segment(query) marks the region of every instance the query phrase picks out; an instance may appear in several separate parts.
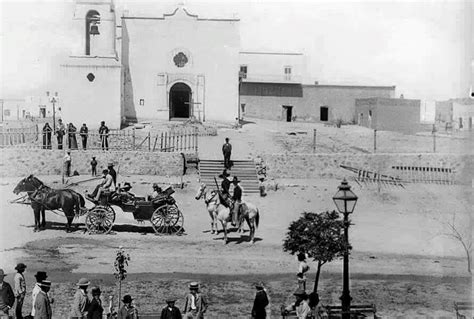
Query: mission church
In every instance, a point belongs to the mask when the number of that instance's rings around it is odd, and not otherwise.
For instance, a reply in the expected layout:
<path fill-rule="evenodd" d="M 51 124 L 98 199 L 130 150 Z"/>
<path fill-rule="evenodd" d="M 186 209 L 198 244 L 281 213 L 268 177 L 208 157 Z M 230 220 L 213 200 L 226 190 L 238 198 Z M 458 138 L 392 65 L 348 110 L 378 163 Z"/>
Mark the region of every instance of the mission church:
<path fill-rule="evenodd" d="M 65 120 L 97 126 L 103 119 L 110 128 L 119 128 L 127 123 L 153 119 L 168 120 L 186 120 L 193 116 L 203 121 L 235 121 L 236 117 L 251 116 L 277 120 L 290 121 L 296 118 L 312 121 L 328 121 L 341 117 L 349 120 L 355 116 L 355 99 L 372 97 L 393 98 L 395 86 L 351 86 L 303 84 L 306 68 L 306 59 L 303 53 L 242 51 L 240 41 L 239 18 L 204 18 L 190 12 L 181 3 L 171 12 L 156 16 L 137 16 L 127 12 L 117 13 L 112 0 L 76 0 L 72 19 L 71 52 L 60 64 L 62 85 L 61 92 L 62 115 Z"/>

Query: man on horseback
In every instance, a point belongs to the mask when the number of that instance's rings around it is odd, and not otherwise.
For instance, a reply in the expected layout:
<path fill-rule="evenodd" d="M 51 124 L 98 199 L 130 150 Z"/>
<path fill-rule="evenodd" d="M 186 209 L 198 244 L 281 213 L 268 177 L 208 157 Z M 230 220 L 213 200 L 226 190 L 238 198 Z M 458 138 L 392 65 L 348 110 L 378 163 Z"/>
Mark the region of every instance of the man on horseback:
<path fill-rule="evenodd" d="M 233 202 L 232 213 L 232 226 L 236 226 L 239 218 L 239 213 L 242 202 L 242 191 L 243 191 L 239 183 L 240 181 L 237 176 L 234 176 L 232 183 L 234 184 L 233 196 L 232 197 Z"/>
<path fill-rule="evenodd" d="M 225 206 L 225 207 L 230 208 L 231 204 L 230 197 L 230 193 L 229 188 L 230 190 L 231 181 L 227 178 L 231 175 L 227 173 L 227 169 L 224 169 L 222 175 L 221 173 L 218 177 L 222 179 L 223 179 L 221 183 L 221 190 L 219 191 L 219 195 L 220 203 Z"/>

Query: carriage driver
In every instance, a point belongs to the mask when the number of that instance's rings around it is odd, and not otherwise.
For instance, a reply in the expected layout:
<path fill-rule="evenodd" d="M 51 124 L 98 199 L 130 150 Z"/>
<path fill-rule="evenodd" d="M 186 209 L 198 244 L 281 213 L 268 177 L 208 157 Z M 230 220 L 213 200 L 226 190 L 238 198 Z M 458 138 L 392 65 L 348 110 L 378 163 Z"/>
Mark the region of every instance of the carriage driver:
<path fill-rule="evenodd" d="M 97 194 L 95 199 L 97 202 L 100 198 L 101 193 L 105 191 L 111 191 L 111 192 L 115 191 L 115 186 L 112 175 L 110 175 L 108 170 L 106 169 L 103 170 L 103 175 L 105 175 L 105 179 L 104 180 L 100 187 L 98 189 Z"/>

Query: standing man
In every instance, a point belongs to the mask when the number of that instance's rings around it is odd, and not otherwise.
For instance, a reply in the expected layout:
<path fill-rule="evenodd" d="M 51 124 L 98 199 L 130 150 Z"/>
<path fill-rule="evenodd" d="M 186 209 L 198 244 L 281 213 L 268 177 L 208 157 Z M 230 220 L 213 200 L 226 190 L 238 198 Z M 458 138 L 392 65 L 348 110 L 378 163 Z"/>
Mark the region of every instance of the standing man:
<path fill-rule="evenodd" d="M 9 315 L 9 310 L 12 308 L 15 301 L 15 297 L 13 291 L 11 287 L 8 283 L 3 280 L 6 275 L 3 270 L 4 269 L 0 269 L 0 317 Z"/>
<path fill-rule="evenodd" d="M 88 128 L 84 122 L 82 126 L 80 129 L 80 134 L 82 142 L 82 146 L 85 151 L 87 147 L 88 132 Z"/>
<path fill-rule="evenodd" d="M 125 295 L 122 300 L 124 304 L 117 314 L 117 319 L 138 319 L 138 311 L 136 307 L 132 304 L 133 298 L 129 295 Z"/>
<path fill-rule="evenodd" d="M 263 283 L 260 282 L 256 284 L 255 285 L 257 291 L 256 294 L 254 301 L 253 307 L 251 312 L 252 318 L 257 319 L 264 319 L 267 317 L 266 314 L 266 307 L 269 303 L 269 301 L 266 293 L 264 289 Z"/>
<path fill-rule="evenodd" d="M 102 150 L 108 150 L 108 138 L 109 130 L 107 126 L 105 125 L 105 121 L 101 121 L 101 125 L 99 129 L 99 135 L 101 140 L 101 144 Z"/>
<path fill-rule="evenodd" d="M 35 285 L 32 291 L 32 307 L 31 316 L 34 317 L 35 315 L 35 301 L 37 296 L 41 290 L 41 282 L 47 279 L 47 273 L 43 271 L 38 271 L 36 275 L 35 274 L 36 281 Z"/>
<path fill-rule="evenodd" d="M 224 166 L 226 169 L 230 169 L 231 167 L 231 158 L 232 146 L 229 142 L 229 138 L 227 136 L 225 139 L 225 142 L 222 147 L 222 150 L 224 158 Z"/>
<path fill-rule="evenodd" d="M 75 294 L 70 316 L 71 319 L 81 319 L 86 318 L 88 310 L 90 303 L 87 293 L 87 289 L 90 283 L 86 278 L 81 278 L 76 285 L 79 286 Z"/>
<path fill-rule="evenodd" d="M 77 150 L 78 148 L 76 136 L 77 128 L 72 124 L 74 123 L 69 123 L 68 126 L 68 145 L 69 149 L 75 149 Z"/>
<path fill-rule="evenodd" d="M 18 263 L 16 267 L 14 268 L 18 271 L 17 272 L 14 277 L 14 294 L 16 299 L 16 303 L 15 312 L 16 318 L 21 319 L 23 318 L 22 313 L 22 309 L 24 301 L 26 294 L 26 284 L 25 279 L 23 273 L 27 267 L 24 263 Z"/>
<path fill-rule="evenodd" d="M 161 319 L 182 319 L 182 316 L 180 311 L 175 305 L 176 298 L 169 298 L 167 299 L 166 300 L 167 306 L 162 309 L 161 315 Z"/>
<path fill-rule="evenodd" d="M 238 216 L 242 201 L 242 189 L 240 185 L 240 181 L 237 176 L 234 176 L 232 183 L 234 184 L 233 196 L 232 197 L 233 202 L 232 219 L 232 226 L 236 226 L 238 221 Z"/>
<path fill-rule="evenodd" d="M 195 282 L 191 282 L 189 286 L 190 292 L 185 298 L 184 313 L 184 318 L 193 319 L 203 319 L 208 306 L 206 299 L 199 292 L 199 284 Z"/>
<path fill-rule="evenodd" d="M 34 305 L 35 313 L 34 318 L 37 319 L 50 319 L 52 318 L 52 314 L 51 303 L 49 297 L 47 293 L 49 292 L 51 285 L 51 281 L 43 280 L 40 284 L 41 290 L 36 297 L 35 303 Z"/>
<path fill-rule="evenodd" d="M 65 130 L 66 130 L 65 126 L 61 119 L 58 119 L 58 124 L 56 128 L 56 133 L 57 137 L 58 147 L 59 150 L 63 149 L 63 138 L 65 134 Z"/>
<path fill-rule="evenodd" d="M 113 167 L 114 167 L 114 164 L 111 162 L 109 162 L 108 165 L 107 169 L 108 169 L 109 174 L 112 176 L 114 184 L 117 185 L 117 174 Z"/>
<path fill-rule="evenodd" d="M 67 151 L 66 155 L 64 157 L 65 173 L 68 178 L 70 176 L 71 166 L 71 158 L 70 151 Z"/>
<path fill-rule="evenodd" d="M 96 157 L 92 157 L 92 159 L 90 163 L 91 165 L 91 170 L 92 176 L 97 176 L 97 172 L 96 170 L 97 164 Z"/>

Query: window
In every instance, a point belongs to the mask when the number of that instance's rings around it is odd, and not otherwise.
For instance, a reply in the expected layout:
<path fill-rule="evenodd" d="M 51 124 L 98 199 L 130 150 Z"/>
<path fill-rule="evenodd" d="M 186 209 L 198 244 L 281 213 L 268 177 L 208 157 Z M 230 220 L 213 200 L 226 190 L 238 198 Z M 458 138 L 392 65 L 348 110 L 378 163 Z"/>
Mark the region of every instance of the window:
<path fill-rule="evenodd" d="M 292 70 L 291 66 L 285 66 L 284 69 L 284 79 L 287 80 L 291 80 L 291 76 Z"/>
<path fill-rule="evenodd" d="M 241 106 L 241 111 L 243 115 L 245 112 L 245 108 L 246 104 L 244 103 L 242 103 Z"/>
<path fill-rule="evenodd" d="M 139 101 L 139 105 L 142 106 L 144 106 L 144 99 L 140 99 Z"/>
<path fill-rule="evenodd" d="M 240 67 L 240 71 L 239 73 L 240 77 L 244 79 L 247 78 L 247 65 L 241 65 Z"/>
<path fill-rule="evenodd" d="M 328 121 L 328 107 L 326 106 L 321 106 L 320 109 L 320 121 Z"/>

